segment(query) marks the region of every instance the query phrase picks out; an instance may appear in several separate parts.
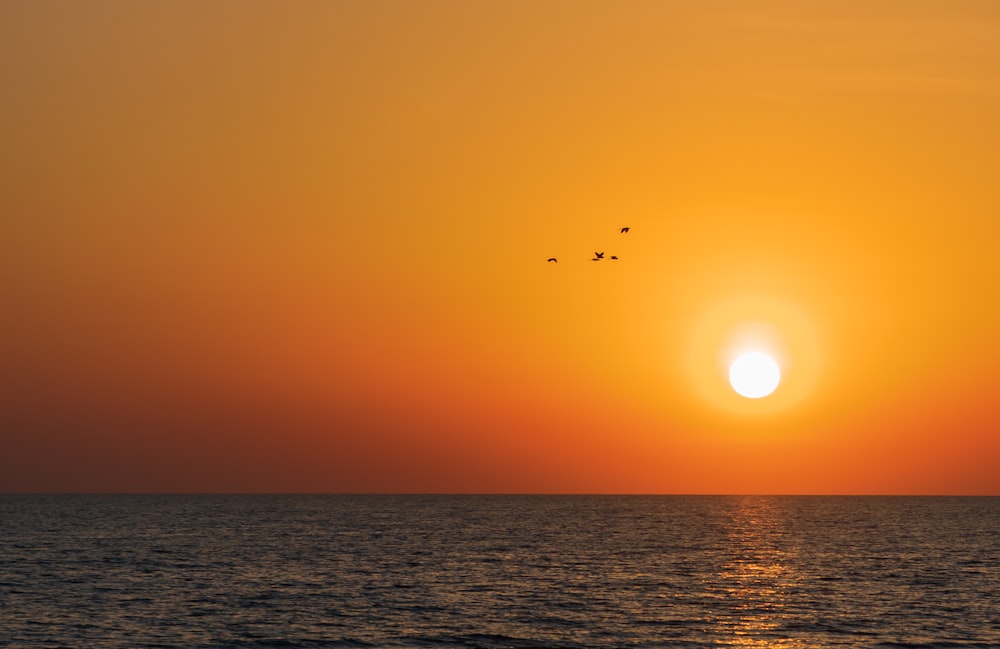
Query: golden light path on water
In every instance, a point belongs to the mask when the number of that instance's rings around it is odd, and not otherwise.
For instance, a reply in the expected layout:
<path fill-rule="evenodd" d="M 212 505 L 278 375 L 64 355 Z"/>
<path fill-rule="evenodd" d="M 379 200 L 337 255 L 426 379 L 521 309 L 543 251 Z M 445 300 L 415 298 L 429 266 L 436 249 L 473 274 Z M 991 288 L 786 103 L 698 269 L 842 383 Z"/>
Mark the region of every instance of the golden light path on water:
<path fill-rule="evenodd" d="M 794 548 L 785 542 L 785 525 L 780 508 L 775 500 L 763 498 L 742 498 L 734 501 L 728 538 L 714 584 L 720 598 L 719 615 L 713 622 L 712 632 L 728 636 L 730 646 L 762 648 L 804 649 L 813 645 L 787 637 L 787 630 L 782 630 L 782 618 L 789 617 L 800 579 L 795 569 Z"/>

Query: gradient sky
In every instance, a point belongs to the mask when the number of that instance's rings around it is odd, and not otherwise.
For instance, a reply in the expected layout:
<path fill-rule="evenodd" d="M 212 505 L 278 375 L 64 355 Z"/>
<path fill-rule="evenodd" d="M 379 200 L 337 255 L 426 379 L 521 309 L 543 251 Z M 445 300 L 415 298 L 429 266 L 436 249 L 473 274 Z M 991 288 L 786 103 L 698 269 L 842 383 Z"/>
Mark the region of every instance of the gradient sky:
<path fill-rule="evenodd" d="M 0 491 L 757 493 L 1000 494 L 1000 3 L 988 1 L 585 1 L 72 2 L 0 1 Z M 726 384 L 726 355 L 747 347 L 764 347 L 781 361 L 784 382 L 770 398 L 742 400 Z M 620 260 L 589 261 L 598 249 Z"/>

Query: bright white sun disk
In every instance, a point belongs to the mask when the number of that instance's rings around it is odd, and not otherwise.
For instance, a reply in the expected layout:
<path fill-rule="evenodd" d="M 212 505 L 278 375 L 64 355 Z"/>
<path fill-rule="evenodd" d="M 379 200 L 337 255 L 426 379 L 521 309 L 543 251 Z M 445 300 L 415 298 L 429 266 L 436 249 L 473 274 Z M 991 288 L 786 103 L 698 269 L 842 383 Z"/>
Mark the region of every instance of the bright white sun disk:
<path fill-rule="evenodd" d="M 735 391 L 743 397 L 754 399 L 765 397 L 773 392 L 778 386 L 780 379 L 780 369 L 775 360 L 766 354 L 754 351 L 745 353 L 736 358 L 730 367 L 729 376 L 730 383 Z"/>

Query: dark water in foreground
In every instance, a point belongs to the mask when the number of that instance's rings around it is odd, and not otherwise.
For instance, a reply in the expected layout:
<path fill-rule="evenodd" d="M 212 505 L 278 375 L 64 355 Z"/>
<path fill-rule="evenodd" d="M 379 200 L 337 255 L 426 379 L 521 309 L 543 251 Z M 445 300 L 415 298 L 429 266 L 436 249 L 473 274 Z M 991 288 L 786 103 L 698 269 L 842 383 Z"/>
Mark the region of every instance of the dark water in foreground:
<path fill-rule="evenodd" d="M 936 498 L 469 496 L 0 496 L 0 647 L 560 647 L 1000 647 L 1000 498 Z"/>

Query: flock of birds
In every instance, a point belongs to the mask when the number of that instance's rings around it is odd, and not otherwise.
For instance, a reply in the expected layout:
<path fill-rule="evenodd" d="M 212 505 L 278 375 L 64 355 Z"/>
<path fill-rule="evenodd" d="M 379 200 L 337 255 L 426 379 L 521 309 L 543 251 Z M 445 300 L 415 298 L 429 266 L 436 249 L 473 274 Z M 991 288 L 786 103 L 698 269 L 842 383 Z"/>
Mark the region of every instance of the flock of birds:
<path fill-rule="evenodd" d="M 605 257 L 605 252 L 601 251 L 602 252 L 595 252 L 592 261 L 602 261 Z M 620 234 L 625 234 L 629 232 L 630 228 L 626 226 L 627 227 L 621 227 Z M 555 257 L 551 257 L 547 259 L 547 262 L 553 262 L 558 263 L 558 259 Z M 614 255 L 610 255 L 610 260 L 618 260 L 618 257 Z"/>

